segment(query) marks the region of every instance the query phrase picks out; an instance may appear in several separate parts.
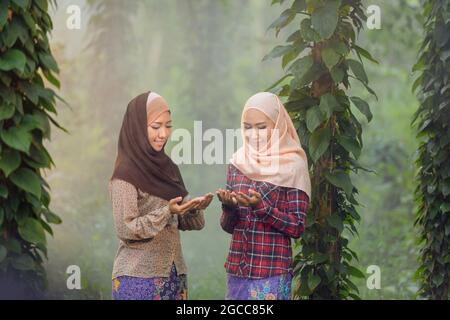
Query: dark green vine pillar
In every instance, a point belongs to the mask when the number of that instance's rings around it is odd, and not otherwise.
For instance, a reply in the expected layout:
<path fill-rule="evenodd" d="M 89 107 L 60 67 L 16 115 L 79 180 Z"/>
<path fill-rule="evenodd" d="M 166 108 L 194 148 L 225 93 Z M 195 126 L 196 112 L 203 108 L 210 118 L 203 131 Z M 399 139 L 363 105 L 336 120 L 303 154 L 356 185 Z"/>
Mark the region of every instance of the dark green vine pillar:
<path fill-rule="evenodd" d="M 46 278 L 43 262 L 47 255 L 46 240 L 46 233 L 52 234 L 51 223 L 60 223 L 60 219 L 49 209 L 50 200 L 49 187 L 42 175 L 42 169 L 50 168 L 53 163 L 51 157 L 42 143 L 50 137 L 50 123 L 60 127 L 50 114 L 56 114 L 55 103 L 56 93 L 47 87 L 47 82 L 59 88 L 59 83 L 55 75 L 59 69 L 51 53 L 47 36 L 52 27 L 52 22 L 48 12 L 48 0 L 2 0 L 0 4 L 0 296 L 10 298 L 26 298 L 35 297 L 46 287 Z"/>
<path fill-rule="evenodd" d="M 302 144 L 308 155 L 312 182 L 312 197 L 307 226 L 302 238 L 297 243 L 301 250 L 294 260 L 294 271 L 299 281 L 294 293 L 298 298 L 321 299 L 358 299 L 358 289 L 351 280 L 351 276 L 364 278 L 364 274 L 352 264 L 357 257 L 356 253 L 349 248 L 346 234 L 353 235 L 357 234 L 356 223 L 361 219 L 355 207 L 359 205 L 355 197 L 358 191 L 352 183 L 350 173 L 365 169 L 357 162 L 363 146 L 361 124 L 354 115 L 351 105 L 355 107 L 370 121 L 372 116 L 368 103 L 361 98 L 347 96 L 346 91 L 350 86 L 350 79 L 360 82 L 365 89 L 376 97 L 369 85 L 363 64 L 363 58 L 377 63 L 368 52 L 356 44 L 356 36 L 363 27 L 366 17 L 361 0 L 297 0 L 289 2 L 288 7 L 270 27 L 276 30 L 277 35 L 285 26 L 294 24 L 299 27 L 286 39 L 287 44 L 275 47 L 265 58 L 282 57 L 282 65 L 287 74 L 268 89 L 285 98 L 285 104 L 298 129 Z M 271 4 L 278 3 L 284 5 L 289 1 L 275 0 Z"/>
<path fill-rule="evenodd" d="M 420 228 L 420 236 L 421 252 L 420 259 L 421 265 L 417 271 L 416 276 L 420 282 L 419 296 L 431 299 L 449 299 L 450 277 L 450 133 L 450 84 L 449 80 L 450 70 L 450 2 L 441 0 L 429 0 L 424 2 L 424 9 L 423 16 L 424 20 L 425 38 L 420 49 L 418 61 L 412 70 L 420 73 L 413 86 L 413 91 L 417 90 L 420 104 L 412 123 L 417 125 L 418 132 L 417 137 L 420 141 L 418 156 L 416 163 L 418 168 L 417 180 L 418 184 L 415 193 L 415 198 L 418 208 L 415 224 Z"/>

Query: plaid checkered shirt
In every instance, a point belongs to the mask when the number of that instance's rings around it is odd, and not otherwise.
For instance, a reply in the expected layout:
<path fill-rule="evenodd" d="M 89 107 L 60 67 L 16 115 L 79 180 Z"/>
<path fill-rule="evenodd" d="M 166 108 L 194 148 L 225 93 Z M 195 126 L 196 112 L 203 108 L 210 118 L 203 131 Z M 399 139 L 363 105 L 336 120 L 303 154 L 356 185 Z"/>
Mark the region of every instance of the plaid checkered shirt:
<path fill-rule="evenodd" d="M 230 164 L 227 171 L 227 181 L 226 186 L 227 190 L 249 194 L 249 188 L 261 193 L 262 201 L 254 207 L 237 206 L 235 209 L 222 204 L 221 226 L 224 230 L 233 235 L 225 265 L 227 273 L 237 276 L 258 279 L 284 274 L 292 271 L 292 255 L 291 238 L 297 239 L 302 235 L 306 221 L 306 215 L 309 205 L 309 197 L 304 191 L 297 189 L 277 186 L 267 182 L 253 181 L 241 173 L 237 168 Z"/>

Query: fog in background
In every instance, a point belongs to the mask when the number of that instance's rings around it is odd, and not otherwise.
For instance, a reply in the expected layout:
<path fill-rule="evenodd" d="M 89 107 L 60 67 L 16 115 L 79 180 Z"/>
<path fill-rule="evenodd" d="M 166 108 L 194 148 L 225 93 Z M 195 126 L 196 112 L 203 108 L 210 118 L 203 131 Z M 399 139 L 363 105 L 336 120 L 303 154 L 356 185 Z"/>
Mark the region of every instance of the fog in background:
<path fill-rule="evenodd" d="M 175 129 L 184 128 L 193 132 L 194 121 L 202 120 L 203 129 L 216 128 L 222 131 L 239 128 L 241 111 L 246 99 L 256 92 L 264 90 L 284 74 L 279 60 L 261 62 L 262 58 L 276 45 L 282 45 L 297 21 L 276 38 L 273 31 L 265 31 L 285 8 L 270 5 L 271 0 L 130 0 L 84 1 L 60 1 L 52 13 L 54 28 L 51 39 L 52 50 L 60 68 L 61 89 L 59 93 L 70 106 L 59 103 L 57 120 L 68 130 L 69 135 L 53 127 L 52 140 L 46 144 L 57 166 L 45 174 L 52 189 L 52 210 L 63 218 L 63 224 L 54 227 L 54 237 L 49 240 L 49 259 L 47 266 L 50 298 L 73 299 L 110 299 L 112 266 L 118 243 L 115 233 L 107 185 L 114 165 L 119 130 L 128 102 L 137 95 L 149 90 L 157 92 L 165 97 L 171 107 Z M 377 173 L 362 172 L 353 178 L 358 185 L 361 217 L 360 236 L 352 240 L 352 248 L 360 257 L 359 266 L 364 272 L 369 265 L 379 265 L 382 273 L 382 290 L 368 290 L 363 280 L 357 281 L 363 298 L 411 298 L 416 289 L 413 274 L 417 266 L 417 253 L 413 243 L 416 232 L 413 228 L 414 210 L 412 198 L 414 170 L 413 161 L 417 145 L 409 121 L 418 104 L 410 89 L 413 78 L 410 73 L 422 36 L 420 25 L 418 1 L 373 1 L 366 3 L 379 5 L 382 10 L 382 30 L 364 30 L 359 39 L 360 45 L 368 49 L 381 65 L 365 63 L 371 86 L 379 95 L 379 101 L 368 97 L 364 89 L 355 84 L 350 93 L 369 100 L 374 117 L 373 122 L 363 124 L 364 149 L 360 162 Z M 220 229 L 219 220 L 221 212 L 219 203 L 216 198 L 206 212 L 206 225 L 203 231 L 182 232 L 182 246 L 189 271 L 188 278 L 190 299 L 223 299 L 225 292 L 225 272 L 223 266 L 231 237 Z M 225 182 L 226 165 L 192 165 L 180 166 L 189 194 L 196 196 L 222 188 Z M 66 269 L 70 264 L 81 267 L 82 290 L 68 290 L 66 286 Z M 78 5 L 82 10 L 80 30 L 70 30 L 65 26 L 69 15 L 66 10 L 69 5 Z M 174 142 L 166 148 L 169 155 Z"/>

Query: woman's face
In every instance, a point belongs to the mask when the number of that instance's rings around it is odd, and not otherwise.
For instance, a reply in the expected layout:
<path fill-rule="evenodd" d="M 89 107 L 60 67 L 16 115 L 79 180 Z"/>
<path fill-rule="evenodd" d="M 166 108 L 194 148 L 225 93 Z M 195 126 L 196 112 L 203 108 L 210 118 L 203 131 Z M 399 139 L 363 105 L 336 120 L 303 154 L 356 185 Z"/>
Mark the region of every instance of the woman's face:
<path fill-rule="evenodd" d="M 147 126 L 148 132 L 148 139 L 150 144 L 155 151 L 161 151 L 168 140 L 171 134 L 172 122 L 170 112 L 164 112 L 151 123 Z"/>
<path fill-rule="evenodd" d="M 244 134 L 244 138 L 248 144 L 252 146 L 253 148 L 258 149 L 266 145 L 270 138 L 272 134 L 275 124 L 267 115 L 257 109 L 251 108 L 244 114 L 243 124 Z"/>

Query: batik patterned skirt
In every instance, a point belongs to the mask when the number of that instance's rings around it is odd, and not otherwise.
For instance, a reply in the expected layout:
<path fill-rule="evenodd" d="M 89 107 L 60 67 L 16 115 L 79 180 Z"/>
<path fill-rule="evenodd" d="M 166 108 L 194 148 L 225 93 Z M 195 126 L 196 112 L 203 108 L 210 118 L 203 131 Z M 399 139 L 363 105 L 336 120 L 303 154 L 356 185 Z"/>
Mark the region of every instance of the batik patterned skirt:
<path fill-rule="evenodd" d="M 115 300 L 187 300 L 187 279 L 186 275 L 178 275 L 174 263 L 169 277 L 162 277 L 144 278 L 128 276 L 120 276 L 112 280 L 112 298 Z"/>
<path fill-rule="evenodd" d="M 285 274 L 261 279 L 253 279 L 234 276 L 227 273 L 227 292 L 226 299 L 229 300 L 291 300 L 291 292 L 292 276 L 289 272 Z"/>

